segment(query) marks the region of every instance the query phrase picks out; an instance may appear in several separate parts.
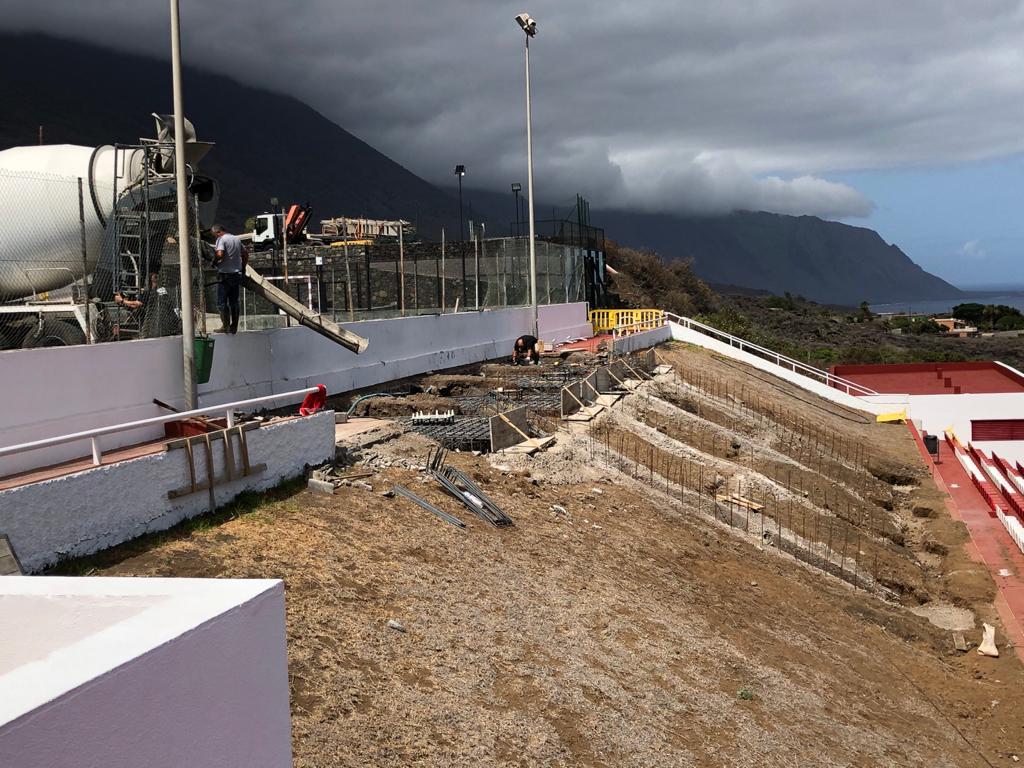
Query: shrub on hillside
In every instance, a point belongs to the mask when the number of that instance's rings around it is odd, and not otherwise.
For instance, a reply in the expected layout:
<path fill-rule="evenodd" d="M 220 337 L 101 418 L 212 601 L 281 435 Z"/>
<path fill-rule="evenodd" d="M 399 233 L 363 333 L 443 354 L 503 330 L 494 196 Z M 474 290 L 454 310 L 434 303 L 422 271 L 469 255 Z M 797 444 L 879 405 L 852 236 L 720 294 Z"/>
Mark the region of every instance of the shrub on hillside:
<path fill-rule="evenodd" d="M 637 307 L 655 307 L 683 315 L 692 315 L 713 310 L 717 304 L 716 296 L 709 286 L 694 274 L 690 261 L 676 260 L 666 261 L 655 252 L 624 247 L 612 241 L 606 241 L 606 255 L 609 266 L 618 273 L 612 277 L 611 285 L 626 305 Z"/>

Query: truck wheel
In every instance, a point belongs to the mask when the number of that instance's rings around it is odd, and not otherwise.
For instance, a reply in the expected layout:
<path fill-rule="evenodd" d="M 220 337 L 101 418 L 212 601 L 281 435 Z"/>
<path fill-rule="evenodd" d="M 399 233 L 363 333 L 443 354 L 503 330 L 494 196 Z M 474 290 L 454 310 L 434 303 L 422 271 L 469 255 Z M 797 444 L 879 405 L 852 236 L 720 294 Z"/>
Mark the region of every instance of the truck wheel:
<path fill-rule="evenodd" d="M 62 346 L 72 346 L 85 343 L 84 333 L 77 326 L 60 320 L 44 319 L 41 330 L 35 323 L 32 328 L 26 335 L 21 345 L 22 349 Z"/>

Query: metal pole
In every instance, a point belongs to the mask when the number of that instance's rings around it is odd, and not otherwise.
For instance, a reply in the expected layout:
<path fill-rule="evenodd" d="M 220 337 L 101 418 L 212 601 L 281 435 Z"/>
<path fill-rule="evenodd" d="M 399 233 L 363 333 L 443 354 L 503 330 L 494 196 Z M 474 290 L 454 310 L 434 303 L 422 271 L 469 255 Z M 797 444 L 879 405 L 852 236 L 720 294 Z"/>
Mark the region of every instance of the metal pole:
<path fill-rule="evenodd" d="M 175 138 L 175 175 L 180 281 L 181 286 L 180 295 L 182 334 L 183 391 L 186 410 L 196 409 L 197 403 L 194 350 L 194 325 L 193 321 L 191 256 L 188 240 L 189 227 L 187 205 L 187 190 L 185 166 L 185 135 L 182 87 L 179 0 L 170 0 L 172 63 L 172 80 Z"/>
<path fill-rule="evenodd" d="M 480 310 L 480 277 L 479 273 L 480 265 L 480 245 L 479 234 L 473 231 L 474 253 L 474 264 L 475 286 L 475 309 Z"/>
<path fill-rule="evenodd" d="M 199 292 L 199 332 L 201 336 L 207 337 L 207 320 L 206 291 L 203 261 L 201 254 L 199 250 L 202 246 L 200 240 L 201 233 L 198 212 L 199 201 L 198 200 L 198 195 L 193 195 L 193 215 L 197 246 L 197 263 L 199 271 L 199 277 L 198 281 L 200 289 Z M 243 324 L 243 330 L 247 329 Z"/>
<path fill-rule="evenodd" d="M 346 288 L 349 319 L 350 322 L 354 321 L 354 311 L 349 254 L 348 246 L 346 242 L 344 248 L 346 275 Z"/>
<path fill-rule="evenodd" d="M 459 176 L 459 198 L 460 220 L 460 230 L 458 240 L 460 244 L 460 252 L 462 264 L 462 287 L 461 294 L 463 306 L 467 303 L 466 265 L 465 260 L 464 235 L 463 206 L 462 179 L 461 173 Z"/>
<path fill-rule="evenodd" d="M 531 101 L 529 35 L 526 35 L 525 56 L 526 84 L 527 155 L 528 175 L 528 215 L 530 290 L 532 310 L 532 331 L 534 336 L 539 338 L 538 308 L 536 276 L 535 230 L 534 209 L 534 185 L 532 131 L 532 106 Z"/>
<path fill-rule="evenodd" d="M 89 276 L 85 227 L 83 179 L 79 176 L 77 180 L 78 188 L 79 216 L 80 220 L 80 243 L 83 266 L 82 282 L 83 286 L 82 294 L 85 307 L 85 313 L 86 327 L 85 331 L 86 343 L 90 344 L 94 342 L 92 330 L 89 282 L 88 277 Z"/>
<path fill-rule="evenodd" d="M 515 228 L 513 236 L 518 237 L 520 234 L 520 212 L 519 189 L 513 189 L 514 194 L 515 216 Z"/>
<path fill-rule="evenodd" d="M 287 239 L 287 225 L 286 208 L 282 206 L 281 221 L 282 251 L 283 269 L 283 286 L 285 293 L 290 294 L 289 285 L 288 262 Z M 285 315 L 286 327 L 290 327 L 291 320 L 290 316 Z"/>
<path fill-rule="evenodd" d="M 403 227 L 400 219 L 398 224 L 399 234 L 399 251 L 400 273 L 400 282 L 399 286 L 400 294 L 400 299 L 399 306 L 402 316 L 405 316 L 406 309 L 405 300 L 405 284 L 404 261 L 404 250 Z"/>
<path fill-rule="evenodd" d="M 440 305 L 441 314 L 444 314 L 446 303 L 446 282 L 445 259 L 445 231 L 442 226 L 441 235 L 441 307 Z"/>

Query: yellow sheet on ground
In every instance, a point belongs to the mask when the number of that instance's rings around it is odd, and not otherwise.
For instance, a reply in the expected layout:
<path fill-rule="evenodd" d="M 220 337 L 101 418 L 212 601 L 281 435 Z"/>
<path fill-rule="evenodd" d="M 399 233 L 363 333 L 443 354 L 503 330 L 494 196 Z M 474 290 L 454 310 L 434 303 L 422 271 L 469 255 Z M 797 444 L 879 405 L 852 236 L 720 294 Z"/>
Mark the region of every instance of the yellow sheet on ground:
<path fill-rule="evenodd" d="M 881 414 L 876 417 L 876 421 L 879 423 L 906 423 L 906 411 Z"/>

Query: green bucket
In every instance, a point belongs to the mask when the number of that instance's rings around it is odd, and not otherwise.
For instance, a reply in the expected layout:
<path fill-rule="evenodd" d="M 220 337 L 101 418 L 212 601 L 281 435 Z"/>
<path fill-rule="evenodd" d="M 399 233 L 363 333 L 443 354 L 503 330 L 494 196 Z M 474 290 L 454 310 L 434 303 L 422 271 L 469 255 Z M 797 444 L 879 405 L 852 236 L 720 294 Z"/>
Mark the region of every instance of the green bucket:
<path fill-rule="evenodd" d="M 194 350 L 196 378 L 198 384 L 204 384 L 209 382 L 212 368 L 214 353 L 214 339 L 207 337 L 198 337 L 194 339 Z"/>

